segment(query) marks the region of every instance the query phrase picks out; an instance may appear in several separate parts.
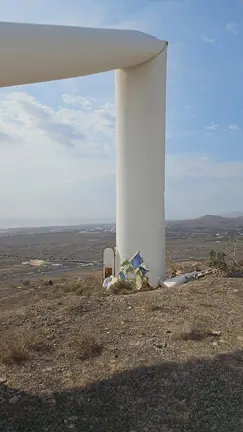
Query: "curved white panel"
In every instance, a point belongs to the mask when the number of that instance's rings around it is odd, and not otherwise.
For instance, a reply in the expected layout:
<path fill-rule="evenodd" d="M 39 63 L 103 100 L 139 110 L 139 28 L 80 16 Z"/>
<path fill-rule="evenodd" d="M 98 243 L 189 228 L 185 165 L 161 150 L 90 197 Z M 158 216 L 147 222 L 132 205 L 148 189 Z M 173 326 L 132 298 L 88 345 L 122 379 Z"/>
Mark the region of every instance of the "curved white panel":
<path fill-rule="evenodd" d="M 0 23 L 0 57 L 1 61 L 0 78 L 0 87 L 55 80 L 87 75 L 136 65 L 144 62 L 157 55 L 164 47 L 166 43 L 146 34 L 131 30 L 121 30 L 86 28 L 33 24 L 11 23 Z"/>

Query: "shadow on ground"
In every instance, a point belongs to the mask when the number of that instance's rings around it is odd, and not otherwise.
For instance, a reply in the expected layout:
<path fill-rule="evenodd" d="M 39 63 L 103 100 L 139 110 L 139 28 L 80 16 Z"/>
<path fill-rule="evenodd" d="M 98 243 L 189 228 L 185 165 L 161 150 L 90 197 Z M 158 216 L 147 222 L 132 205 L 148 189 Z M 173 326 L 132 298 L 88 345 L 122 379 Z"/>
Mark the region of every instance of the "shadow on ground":
<path fill-rule="evenodd" d="M 30 395 L 24 396 L 19 403 L 14 405 L 8 404 L 0 405 L 0 430 L 5 432 L 62 431 L 128 432 L 155 431 L 202 431 L 239 432 L 243 430 L 243 350 L 230 354 L 222 354 L 211 360 L 191 360 L 184 364 L 170 363 L 163 363 L 157 366 L 134 369 L 114 375 L 111 379 L 98 382 L 86 388 L 71 390 L 55 394 L 55 404 Z"/>

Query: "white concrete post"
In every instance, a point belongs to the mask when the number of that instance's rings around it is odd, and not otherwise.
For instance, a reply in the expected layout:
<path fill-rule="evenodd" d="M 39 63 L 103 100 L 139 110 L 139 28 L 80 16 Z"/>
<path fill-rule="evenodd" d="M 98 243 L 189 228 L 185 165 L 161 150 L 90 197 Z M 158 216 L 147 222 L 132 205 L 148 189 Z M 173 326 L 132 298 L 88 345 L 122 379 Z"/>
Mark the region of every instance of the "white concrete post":
<path fill-rule="evenodd" d="M 158 280 L 165 278 L 165 228 L 164 205 L 165 173 L 165 115 L 166 93 L 166 65 L 167 45 L 158 56 L 140 65 L 116 71 L 116 77 L 115 81 L 116 93 L 117 136 L 116 141 L 117 148 L 116 191 L 117 195 L 116 220 L 116 246 L 122 260 L 130 258 L 138 249 L 148 266 L 151 286 L 158 287 Z"/>

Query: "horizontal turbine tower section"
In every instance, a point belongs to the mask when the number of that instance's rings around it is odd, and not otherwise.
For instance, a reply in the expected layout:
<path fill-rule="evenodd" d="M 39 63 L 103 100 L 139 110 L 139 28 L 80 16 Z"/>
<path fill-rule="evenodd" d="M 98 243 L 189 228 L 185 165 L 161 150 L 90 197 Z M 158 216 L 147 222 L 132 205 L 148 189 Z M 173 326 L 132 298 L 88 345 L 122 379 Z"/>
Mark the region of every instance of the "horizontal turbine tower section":
<path fill-rule="evenodd" d="M 111 29 L 85 28 L 49 25 L 14 23 L 2 23 L 0 25 L 0 57 L 1 61 L 0 82 L 0 87 L 28 84 L 82 76 L 139 65 L 158 55 L 168 43 L 139 31 Z"/>

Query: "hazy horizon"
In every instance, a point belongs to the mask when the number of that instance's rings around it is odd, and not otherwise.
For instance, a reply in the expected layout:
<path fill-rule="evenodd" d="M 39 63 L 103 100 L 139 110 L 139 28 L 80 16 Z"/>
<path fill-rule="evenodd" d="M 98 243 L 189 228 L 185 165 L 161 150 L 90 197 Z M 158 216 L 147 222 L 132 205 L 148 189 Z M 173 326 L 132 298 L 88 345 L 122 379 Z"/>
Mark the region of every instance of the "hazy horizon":
<path fill-rule="evenodd" d="M 104 224 L 116 224 L 115 218 L 84 218 L 40 218 L 8 218 L 10 219 L 0 217 L 0 229 L 30 228 L 55 227 L 76 226 L 81 225 Z M 239 211 L 233 211 L 220 214 L 216 214 L 212 213 L 202 214 L 195 217 L 182 217 L 166 218 L 166 221 L 195 219 L 206 215 L 217 216 L 229 217 L 233 218 L 243 216 L 243 212 Z"/>
<path fill-rule="evenodd" d="M 57 219 L 52 219 L 48 218 L 38 219 L 33 218 L 25 219 L 26 218 L 6 219 L 7 218 L 1 219 L 0 217 L 0 229 L 23 228 L 36 228 L 56 226 L 73 226 L 77 225 L 96 224 L 114 224 L 115 222 L 114 220 L 98 219 L 91 219 L 93 218 L 87 219 L 75 218 L 67 219 L 63 218 Z"/>

